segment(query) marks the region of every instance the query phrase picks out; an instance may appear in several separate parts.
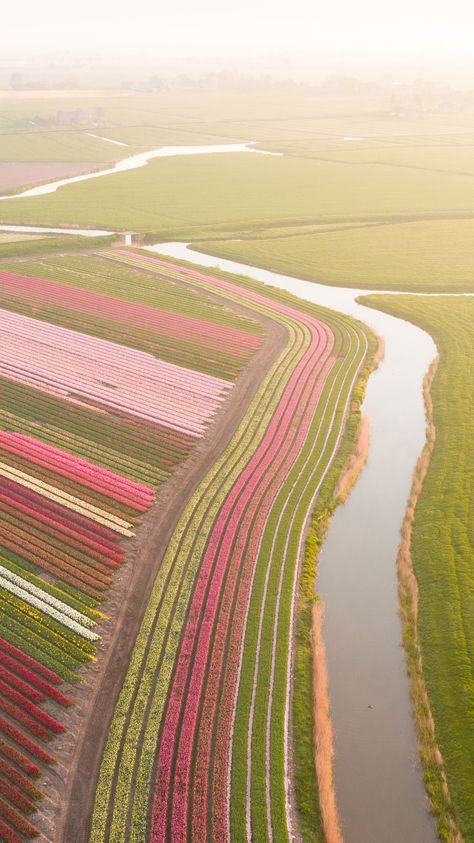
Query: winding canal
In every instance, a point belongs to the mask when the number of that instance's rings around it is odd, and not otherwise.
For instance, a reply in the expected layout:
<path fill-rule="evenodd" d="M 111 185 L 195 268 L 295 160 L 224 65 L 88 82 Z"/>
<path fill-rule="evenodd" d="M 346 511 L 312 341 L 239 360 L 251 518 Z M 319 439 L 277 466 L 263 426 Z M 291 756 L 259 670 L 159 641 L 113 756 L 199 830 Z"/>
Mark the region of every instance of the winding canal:
<path fill-rule="evenodd" d="M 358 304 L 356 298 L 367 290 L 332 288 L 192 251 L 180 242 L 151 247 L 158 253 L 243 275 L 290 292 L 312 302 L 354 316 L 370 325 L 385 341 L 385 360 L 370 378 L 362 411 L 371 418 L 371 440 L 368 462 L 349 498 L 334 514 L 320 558 L 317 587 L 325 605 L 325 639 L 335 743 L 335 789 L 345 843 L 432 843 L 437 840 L 435 824 L 428 808 L 418 757 L 398 610 L 396 556 L 414 468 L 425 441 L 425 417 L 422 393 L 422 380 L 437 350 L 430 336 L 409 323 Z"/>

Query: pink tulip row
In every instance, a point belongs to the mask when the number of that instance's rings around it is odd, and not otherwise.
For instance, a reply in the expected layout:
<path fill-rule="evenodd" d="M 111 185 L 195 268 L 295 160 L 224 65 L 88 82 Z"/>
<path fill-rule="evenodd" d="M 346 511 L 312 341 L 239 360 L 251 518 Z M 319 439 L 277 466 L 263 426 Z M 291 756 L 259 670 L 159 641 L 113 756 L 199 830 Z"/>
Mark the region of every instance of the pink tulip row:
<path fill-rule="evenodd" d="M 8 339 L 0 353 L 0 374 L 9 378 L 63 397 L 74 397 L 176 429 L 193 436 L 202 435 L 210 416 L 215 412 L 231 385 L 227 381 L 167 363 L 144 353 L 26 317 L 0 310 L 0 327 Z"/>
<path fill-rule="evenodd" d="M 230 326 L 220 325 L 194 317 L 178 314 L 119 299 L 106 295 L 84 290 L 44 279 L 19 275 L 9 272 L 1 271 L 0 276 L 0 283 L 3 289 L 26 298 L 31 302 L 54 304 L 85 313 L 98 314 L 141 329 L 153 329 L 165 336 L 179 340 L 185 339 L 199 346 L 216 349 L 225 348 L 239 356 L 247 356 L 261 345 L 262 340 L 260 336 Z"/>
<path fill-rule="evenodd" d="M 152 505 L 155 494 L 153 490 L 101 468 L 87 461 L 74 456 L 22 434 L 0 431 L 0 451 L 4 450 L 27 459 L 31 463 L 50 470 L 77 483 L 142 512 L 146 511 Z"/>
<path fill-rule="evenodd" d="M 73 467 L 79 472 L 92 473 L 95 478 L 111 488 L 122 487 L 127 494 L 136 496 L 138 500 L 142 499 L 145 501 L 154 498 L 154 490 L 136 481 L 122 476 L 109 470 L 43 442 L 25 434 L 0 432 L 0 444 L 6 441 L 13 441 L 24 444 L 25 452 L 28 447 L 31 453 L 38 451 L 48 456 L 51 463 L 57 465 L 65 464 L 69 468 Z"/>
<path fill-rule="evenodd" d="M 0 351 L 0 373 L 6 377 L 63 397 L 74 397 L 176 429 L 193 436 L 202 435 L 209 418 L 215 411 L 230 387 L 229 382 L 171 364 L 134 350 L 116 346 L 113 353 L 96 344 L 106 345 L 103 340 L 94 340 L 86 335 L 63 329 L 53 328 L 46 323 L 14 314 L 15 331 L 6 330 L 13 318 L 8 311 L 0 311 L 0 328 L 4 329 L 8 340 Z"/>
<path fill-rule="evenodd" d="M 261 444 L 225 502 L 211 536 L 196 584 L 178 658 L 160 744 L 157 769 L 157 784 L 152 823 L 152 841 L 164 840 L 167 812 L 172 801 L 172 834 L 175 841 L 186 840 L 186 820 L 194 739 L 198 738 L 200 761 L 196 766 L 196 812 L 193 818 L 193 840 L 206 840 L 207 774 L 209 769 L 212 731 L 219 683 L 223 665 L 226 630 L 233 627 L 238 618 L 230 616 L 233 595 L 243 563 L 251 566 L 254 561 L 260 537 L 279 488 L 302 448 L 324 383 L 333 362 L 330 357 L 333 341 L 327 329 L 311 317 L 302 317 L 281 304 L 275 307 L 305 322 L 312 332 L 312 344 L 295 370 Z M 217 608 L 226 576 L 224 600 L 214 646 L 208 691 L 199 731 L 196 736 L 196 722 L 208 663 L 211 637 Z M 225 839 L 227 804 L 225 798 L 216 805 L 216 815 L 219 819 L 216 839 Z M 243 635 L 245 593 L 240 593 L 237 614 L 241 616 L 236 636 Z M 176 746 L 178 750 L 173 786 L 180 799 L 171 798 L 172 761 Z M 229 735 L 218 745 L 225 757 Z M 242 557 L 249 536 L 254 547 Z M 227 691 L 222 697 L 228 701 L 233 698 Z M 245 574 L 247 589 L 250 579 L 248 569 Z M 248 294 L 258 299 L 258 294 Z M 234 663 L 234 679 L 237 671 Z M 231 710 L 226 702 L 227 713 Z"/>

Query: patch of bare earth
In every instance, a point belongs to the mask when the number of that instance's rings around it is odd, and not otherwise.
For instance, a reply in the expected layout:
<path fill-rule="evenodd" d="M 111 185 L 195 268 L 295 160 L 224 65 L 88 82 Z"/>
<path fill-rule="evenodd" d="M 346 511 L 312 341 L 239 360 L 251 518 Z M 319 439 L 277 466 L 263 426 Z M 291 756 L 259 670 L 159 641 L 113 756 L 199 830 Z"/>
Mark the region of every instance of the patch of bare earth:
<path fill-rule="evenodd" d="M 63 178 L 67 178 L 88 173 L 108 165 L 100 162 L 0 162 L 0 193 L 17 190 L 19 188 Z"/>

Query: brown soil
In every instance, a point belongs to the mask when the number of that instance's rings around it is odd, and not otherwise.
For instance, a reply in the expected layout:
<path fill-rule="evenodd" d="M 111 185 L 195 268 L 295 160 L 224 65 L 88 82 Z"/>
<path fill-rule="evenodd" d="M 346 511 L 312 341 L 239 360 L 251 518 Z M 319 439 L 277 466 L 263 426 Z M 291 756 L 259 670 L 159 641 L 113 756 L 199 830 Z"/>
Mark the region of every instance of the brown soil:
<path fill-rule="evenodd" d="M 0 162 L 0 193 L 6 193 L 20 188 L 78 175 L 91 172 L 100 168 L 110 166 L 99 162 L 61 162 L 57 163 L 49 162 Z"/>
<path fill-rule="evenodd" d="M 49 798 L 42 805 L 42 831 L 48 839 L 57 843 L 87 843 L 101 759 L 116 702 L 126 674 L 131 654 L 151 590 L 167 545 L 182 512 L 203 477 L 226 447 L 267 372 L 286 344 L 286 330 L 272 320 L 258 316 L 267 333 L 266 341 L 239 379 L 206 435 L 189 458 L 161 488 L 158 502 L 144 519 L 135 542 L 129 545 L 128 562 L 116 577 L 107 601 L 101 608 L 110 619 L 101 630 L 102 639 L 96 662 L 83 671 L 83 681 L 73 692 L 76 704 L 66 715 L 68 731 L 55 745 L 55 753 L 60 761 L 43 786 Z M 256 314 L 249 309 L 232 305 L 233 309 L 255 320 Z M 217 301 L 222 302 L 220 296 L 211 296 Z"/>
<path fill-rule="evenodd" d="M 426 434 L 426 443 L 415 468 L 410 495 L 401 533 L 402 537 L 397 560 L 401 611 L 404 629 L 404 639 L 407 651 L 407 658 L 416 727 L 423 766 L 429 770 L 436 768 L 445 801 L 445 813 L 444 818 L 449 828 L 449 843 L 463 843 L 463 838 L 456 824 L 447 782 L 442 755 L 436 741 L 435 725 L 430 705 L 423 672 L 423 665 L 417 624 L 419 593 L 417 580 L 414 572 L 411 551 L 411 544 L 416 505 L 429 467 L 436 440 L 431 394 L 431 386 L 439 364 L 439 356 L 432 363 L 424 380 L 423 387 L 427 423 Z"/>
<path fill-rule="evenodd" d="M 327 669 L 323 636 L 323 629 L 324 611 L 321 602 L 316 602 L 313 607 L 313 622 L 312 626 L 313 648 L 313 688 L 314 710 L 315 760 L 319 792 L 319 800 L 325 843 L 342 843 L 342 837 L 339 825 L 333 778 L 333 733 L 330 712 Z"/>
<path fill-rule="evenodd" d="M 363 416 L 360 421 L 356 439 L 354 452 L 350 455 L 340 477 L 335 494 L 336 499 L 340 503 L 344 502 L 350 493 L 359 475 L 365 466 L 368 458 L 370 439 L 370 420 L 369 416 Z"/>

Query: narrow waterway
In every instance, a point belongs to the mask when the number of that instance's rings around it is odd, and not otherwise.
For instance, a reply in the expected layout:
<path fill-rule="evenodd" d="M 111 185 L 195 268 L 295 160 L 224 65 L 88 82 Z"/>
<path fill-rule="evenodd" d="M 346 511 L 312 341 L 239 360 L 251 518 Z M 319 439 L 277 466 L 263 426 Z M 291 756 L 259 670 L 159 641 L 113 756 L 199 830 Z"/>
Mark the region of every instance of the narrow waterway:
<path fill-rule="evenodd" d="M 6 201 L 19 198 L 40 196 L 56 192 L 60 187 L 101 177 L 140 168 L 144 166 L 151 160 L 158 158 L 211 154 L 245 153 L 260 154 L 282 157 L 282 153 L 272 152 L 256 148 L 254 141 L 244 143 L 232 143 L 209 145 L 179 146 L 164 146 L 126 157 L 117 162 L 114 166 L 98 171 L 61 179 L 36 186 L 15 194 L 0 196 L 0 201 Z"/>
<path fill-rule="evenodd" d="M 437 838 L 435 824 L 428 809 L 419 762 L 415 731 L 413 724 L 398 608 L 396 562 L 401 527 L 415 465 L 425 440 L 425 419 L 422 392 L 422 380 L 437 350 L 428 334 L 408 323 L 357 304 L 355 298 L 368 291 L 333 288 L 194 252 L 180 242 L 152 247 L 158 253 L 248 276 L 293 293 L 302 298 L 363 320 L 385 339 L 385 360 L 369 380 L 363 411 L 371 417 L 371 443 L 367 466 L 346 503 L 338 508 L 332 520 L 320 559 L 317 588 L 325 604 L 325 634 L 333 724 L 335 735 L 335 786 L 345 843 L 433 843 Z"/>

